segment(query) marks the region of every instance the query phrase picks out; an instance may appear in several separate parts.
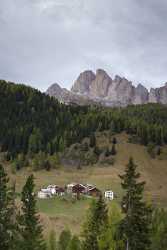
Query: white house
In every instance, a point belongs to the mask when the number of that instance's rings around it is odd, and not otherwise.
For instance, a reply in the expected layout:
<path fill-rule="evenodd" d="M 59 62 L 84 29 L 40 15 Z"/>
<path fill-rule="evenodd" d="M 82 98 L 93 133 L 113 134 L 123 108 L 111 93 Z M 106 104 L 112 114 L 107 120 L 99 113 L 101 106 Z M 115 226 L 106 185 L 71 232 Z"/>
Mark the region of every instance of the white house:
<path fill-rule="evenodd" d="M 109 190 L 105 191 L 104 195 L 105 193 L 105 198 L 109 200 L 113 200 L 114 198 L 114 194 L 112 190 Z"/>
<path fill-rule="evenodd" d="M 42 189 L 38 192 L 37 196 L 39 196 L 37 197 L 41 199 L 50 198 L 52 195 L 50 191 L 46 189 Z"/>
<path fill-rule="evenodd" d="M 58 187 L 57 185 L 50 185 L 46 188 L 52 193 L 50 194 L 55 195 L 56 193 L 56 191 Z"/>

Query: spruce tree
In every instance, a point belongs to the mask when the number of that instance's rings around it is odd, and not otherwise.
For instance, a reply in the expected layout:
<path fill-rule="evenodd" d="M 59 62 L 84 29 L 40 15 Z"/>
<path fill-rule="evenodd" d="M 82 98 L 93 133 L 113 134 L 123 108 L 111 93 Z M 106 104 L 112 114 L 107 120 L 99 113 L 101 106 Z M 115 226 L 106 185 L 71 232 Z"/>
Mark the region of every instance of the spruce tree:
<path fill-rule="evenodd" d="M 167 248 L 167 211 L 164 209 L 158 209 L 154 210 L 152 218 L 152 225 L 151 240 L 152 244 L 151 245 L 151 250 L 166 250 Z"/>
<path fill-rule="evenodd" d="M 56 235 L 54 230 L 52 230 L 49 235 L 49 250 L 57 250 L 57 244 L 56 239 Z"/>
<path fill-rule="evenodd" d="M 14 238 L 14 231 L 15 227 L 13 223 L 13 213 L 14 209 L 13 202 L 13 194 L 12 190 L 8 185 L 9 180 L 2 165 L 0 163 L 0 249 L 5 250 L 9 250 L 13 249 L 15 239 Z"/>
<path fill-rule="evenodd" d="M 58 250 L 67 250 L 67 248 L 70 243 L 71 239 L 71 232 L 68 230 L 63 230 L 60 235 L 58 245 Z"/>
<path fill-rule="evenodd" d="M 115 144 L 117 144 L 117 140 L 116 137 L 113 137 L 112 143 Z"/>
<path fill-rule="evenodd" d="M 150 227 L 151 209 L 147 206 L 143 200 L 144 182 L 138 182 L 140 174 L 136 172 L 136 167 L 137 167 L 134 163 L 132 158 L 130 158 L 128 163 L 126 167 L 125 174 L 120 177 L 122 181 L 121 185 L 125 191 L 125 195 L 123 196 L 122 203 L 123 212 L 125 213 L 125 217 L 122 221 L 121 225 L 121 229 L 124 236 L 124 239 L 126 243 L 126 250 L 148 250 L 150 246 Z"/>
<path fill-rule="evenodd" d="M 90 147 L 95 147 L 96 145 L 96 138 L 94 133 L 92 133 L 90 137 Z"/>
<path fill-rule="evenodd" d="M 111 155 L 116 155 L 116 153 L 117 153 L 115 148 L 115 144 L 113 144 L 112 147 L 111 151 Z"/>
<path fill-rule="evenodd" d="M 104 229 L 108 224 L 108 211 L 105 203 L 102 196 L 101 194 L 98 200 L 93 200 L 90 207 L 88 214 L 87 220 L 84 225 L 83 234 L 83 239 L 84 237 L 83 244 L 83 250 L 99 250 L 99 241 Z"/>
<path fill-rule="evenodd" d="M 18 217 L 19 226 L 21 238 L 20 241 L 20 249 L 23 250 L 44 250 L 46 249 L 44 239 L 43 241 L 42 228 L 39 221 L 39 216 L 37 215 L 36 202 L 36 198 L 34 192 L 34 187 L 35 187 L 33 174 L 32 176 L 29 176 L 24 187 L 23 188 L 21 196 L 22 205 L 20 214 Z"/>
<path fill-rule="evenodd" d="M 81 243 L 79 239 L 76 235 L 74 235 L 71 240 L 67 248 L 67 250 L 81 250 Z"/>

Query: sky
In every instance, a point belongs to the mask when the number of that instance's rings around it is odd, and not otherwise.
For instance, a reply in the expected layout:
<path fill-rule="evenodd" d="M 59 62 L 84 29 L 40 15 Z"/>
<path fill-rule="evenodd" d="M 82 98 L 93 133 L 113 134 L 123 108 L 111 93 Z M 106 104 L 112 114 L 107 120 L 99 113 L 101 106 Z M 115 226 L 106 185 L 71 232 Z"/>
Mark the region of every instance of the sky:
<path fill-rule="evenodd" d="M 53 83 L 57 83 L 69 89 L 80 73 L 85 70 L 89 69 L 94 71 L 99 68 L 105 69 L 113 79 L 115 74 L 125 77 L 135 83 L 133 84 L 142 83 L 148 88 L 162 86 L 167 80 L 167 0 L 0 0 L 0 79 L 5 79 L 15 82 L 27 84 L 44 91 Z"/>

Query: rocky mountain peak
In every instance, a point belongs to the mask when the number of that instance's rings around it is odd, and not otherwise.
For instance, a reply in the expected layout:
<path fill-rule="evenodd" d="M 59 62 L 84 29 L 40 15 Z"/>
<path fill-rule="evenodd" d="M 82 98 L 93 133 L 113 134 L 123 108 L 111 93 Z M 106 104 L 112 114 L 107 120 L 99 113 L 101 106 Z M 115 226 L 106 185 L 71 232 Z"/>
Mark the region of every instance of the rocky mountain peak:
<path fill-rule="evenodd" d="M 46 94 L 51 95 L 49 96 L 54 96 L 55 94 L 58 95 L 62 92 L 62 88 L 58 85 L 60 84 L 55 83 L 53 84 L 47 89 Z"/>
<path fill-rule="evenodd" d="M 93 103 L 100 103 L 100 105 L 113 106 L 126 106 L 130 104 L 134 104 L 157 103 L 167 104 L 167 82 L 163 87 L 157 88 L 151 88 L 149 92 L 141 83 L 135 87 L 132 82 L 123 77 L 116 75 L 113 79 L 109 76 L 105 70 L 101 69 L 97 69 L 96 74 L 90 70 L 87 70 L 81 73 L 77 79 L 74 83 L 70 91 L 66 89 L 61 88 L 57 83 L 53 84 L 47 91 L 46 93 L 50 95 L 55 97 L 62 102 L 67 103 L 76 103 L 82 105 Z"/>
<path fill-rule="evenodd" d="M 106 96 L 107 96 L 109 86 L 112 84 L 112 80 L 108 74 L 103 70 L 102 69 L 98 69 L 96 72 L 96 76 L 94 80 L 92 82 L 90 86 L 90 88 L 89 95 L 95 97 L 102 98 Z"/>
<path fill-rule="evenodd" d="M 89 93 L 89 89 L 92 82 L 95 78 L 96 77 L 94 73 L 90 70 L 85 70 L 87 71 L 82 72 L 74 83 L 74 84 L 71 89 L 72 92 L 80 94 L 87 94 Z"/>

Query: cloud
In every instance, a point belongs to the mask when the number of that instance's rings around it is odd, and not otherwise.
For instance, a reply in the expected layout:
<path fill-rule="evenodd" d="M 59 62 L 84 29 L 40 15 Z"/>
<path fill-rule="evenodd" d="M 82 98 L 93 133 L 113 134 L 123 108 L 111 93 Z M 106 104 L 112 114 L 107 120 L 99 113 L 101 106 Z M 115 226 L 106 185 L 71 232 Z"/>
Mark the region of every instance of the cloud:
<path fill-rule="evenodd" d="M 63 86 L 69 88 L 80 72 L 86 69 L 90 69 L 103 68 L 108 71 L 110 75 L 119 74 L 135 82 L 143 82 L 147 87 L 154 86 L 161 86 L 167 79 L 166 69 L 167 63 L 167 52 L 166 47 L 167 41 L 166 20 L 167 2 L 164 0 L 139 0 L 106 0 L 102 1 L 98 0 L 12 0 L 1 0 L 0 5 L 0 78 L 27 83 L 44 91 L 52 82 L 58 82 Z"/>

